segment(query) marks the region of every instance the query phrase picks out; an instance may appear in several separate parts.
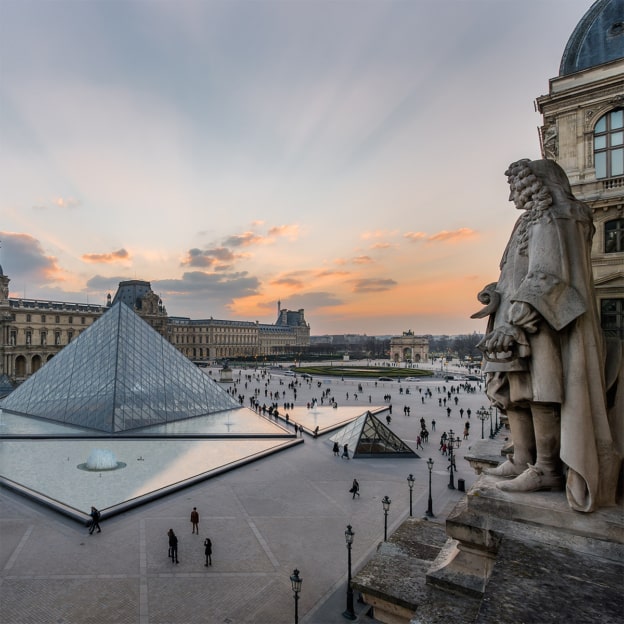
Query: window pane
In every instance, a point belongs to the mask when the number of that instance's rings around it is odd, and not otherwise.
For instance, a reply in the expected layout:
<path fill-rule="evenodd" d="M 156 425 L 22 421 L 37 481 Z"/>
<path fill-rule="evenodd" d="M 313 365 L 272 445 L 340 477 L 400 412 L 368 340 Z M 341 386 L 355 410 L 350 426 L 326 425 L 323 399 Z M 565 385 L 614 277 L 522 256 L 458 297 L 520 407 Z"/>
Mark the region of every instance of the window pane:
<path fill-rule="evenodd" d="M 611 134 L 611 145 L 613 146 L 622 145 L 624 141 L 624 132 L 620 131 Z"/>
<path fill-rule="evenodd" d="M 619 176 L 624 175 L 624 149 L 620 148 L 611 152 L 611 176 Z"/>
<path fill-rule="evenodd" d="M 605 135 L 601 135 L 603 136 L 599 136 L 595 137 L 594 144 L 594 148 L 598 150 L 598 149 L 602 149 L 606 148 L 606 142 L 607 136 Z"/>
<path fill-rule="evenodd" d="M 624 110 L 620 109 L 621 110 L 612 111 L 610 115 L 611 115 L 611 129 L 623 128 L 624 124 Z"/>
<path fill-rule="evenodd" d="M 603 116 L 597 123 L 595 127 L 595 133 L 601 133 L 606 131 L 606 116 Z"/>
<path fill-rule="evenodd" d="M 595 160 L 596 178 L 603 178 L 607 177 L 606 166 L 606 154 L 607 153 L 604 152 L 595 154 Z"/>

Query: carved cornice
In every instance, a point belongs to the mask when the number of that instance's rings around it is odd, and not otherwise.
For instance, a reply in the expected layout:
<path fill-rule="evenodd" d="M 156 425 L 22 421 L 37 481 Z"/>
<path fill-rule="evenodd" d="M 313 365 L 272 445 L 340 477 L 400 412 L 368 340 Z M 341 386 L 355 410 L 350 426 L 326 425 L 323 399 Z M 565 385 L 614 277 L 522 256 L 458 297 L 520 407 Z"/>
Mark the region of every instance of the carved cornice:
<path fill-rule="evenodd" d="M 613 84 L 608 86 L 603 86 L 594 83 L 581 91 L 576 91 L 573 93 L 561 93 L 545 96 L 536 100 L 539 109 L 545 118 L 554 116 L 557 117 L 564 113 L 575 112 L 580 108 L 582 109 L 601 105 L 606 106 L 611 106 L 622 105 L 624 100 L 622 94 L 624 91 L 624 75 Z"/>

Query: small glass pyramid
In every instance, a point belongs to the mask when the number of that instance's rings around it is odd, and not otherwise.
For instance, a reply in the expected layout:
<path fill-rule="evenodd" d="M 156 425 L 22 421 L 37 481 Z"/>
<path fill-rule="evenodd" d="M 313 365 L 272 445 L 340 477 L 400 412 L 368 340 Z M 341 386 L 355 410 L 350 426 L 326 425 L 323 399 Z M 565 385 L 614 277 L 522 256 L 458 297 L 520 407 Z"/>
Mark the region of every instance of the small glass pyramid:
<path fill-rule="evenodd" d="M 353 457 L 372 456 L 402 456 L 417 457 L 416 453 L 384 424 L 369 411 L 353 421 L 328 439 L 332 442 L 337 442 L 342 448 L 346 443 Z"/>
<path fill-rule="evenodd" d="M 1 402 L 0 406 L 8 411 L 113 433 L 200 416 L 240 407 L 238 402 L 122 302 L 118 302 L 51 360 Z"/>

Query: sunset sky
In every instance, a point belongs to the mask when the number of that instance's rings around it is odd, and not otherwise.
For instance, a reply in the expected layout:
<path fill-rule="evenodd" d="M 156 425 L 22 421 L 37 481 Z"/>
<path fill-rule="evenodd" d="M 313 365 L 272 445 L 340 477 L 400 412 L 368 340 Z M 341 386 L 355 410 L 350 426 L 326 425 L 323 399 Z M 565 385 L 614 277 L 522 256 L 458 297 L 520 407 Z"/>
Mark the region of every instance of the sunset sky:
<path fill-rule="evenodd" d="M 548 92 L 548 79 L 556 76 L 568 37 L 591 4 L 588 0 L 482 0 L 238 1 L 182 0 L 52 1 L 0 0 L 0 264 L 10 279 L 11 296 L 104 304 L 122 279 L 148 279 L 171 315 L 275 322 L 278 306 L 304 310 L 313 336 L 329 333 L 396 334 L 409 329 L 420 335 L 483 332 L 485 323 L 468 317 L 481 306 L 474 295 L 497 277 L 499 260 L 518 213 L 509 201 L 504 171 L 511 160 L 540 157 L 534 99 Z"/>

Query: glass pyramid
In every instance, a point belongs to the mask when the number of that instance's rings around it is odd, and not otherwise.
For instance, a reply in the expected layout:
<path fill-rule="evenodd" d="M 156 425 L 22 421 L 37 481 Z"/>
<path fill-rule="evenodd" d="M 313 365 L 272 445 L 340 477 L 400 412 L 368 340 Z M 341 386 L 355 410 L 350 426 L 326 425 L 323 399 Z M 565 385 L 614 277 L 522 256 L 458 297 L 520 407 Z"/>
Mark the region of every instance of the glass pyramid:
<path fill-rule="evenodd" d="M 8 411 L 113 433 L 239 408 L 239 403 L 122 302 L 118 302 L 93 324 L 0 403 L 0 407 Z"/>
<path fill-rule="evenodd" d="M 347 425 L 328 439 L 332 442 L 337 442 L 342 448 L 346 443 L 353 457 L 372 456 L 404 456 L 417 457 L 415 452 L 369 411 Z"/>

